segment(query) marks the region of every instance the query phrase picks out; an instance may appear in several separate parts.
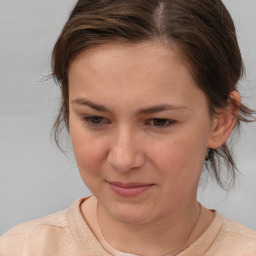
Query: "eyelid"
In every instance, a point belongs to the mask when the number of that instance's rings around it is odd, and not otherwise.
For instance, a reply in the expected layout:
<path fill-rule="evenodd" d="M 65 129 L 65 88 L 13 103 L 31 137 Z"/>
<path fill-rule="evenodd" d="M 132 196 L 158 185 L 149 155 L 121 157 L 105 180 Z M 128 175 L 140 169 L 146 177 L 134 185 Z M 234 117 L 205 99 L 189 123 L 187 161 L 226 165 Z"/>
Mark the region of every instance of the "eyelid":
<path fill-rule="evenodd" d="M 91 126 L 97 128 L 97 127 L 99 128 L 103 126 L 107 125 L 111 123 L 107 118 L 101 116 L 95 115 L 84 115 L 83 117 L 82 115 L 82 120 L 86 125 Z M 174 124 L 176 123 L 176 121 L 171 119 L 163 118 L 151 118 L 147 120 L 146 120 L 145 124 L 151 126 L 156 129 L 161 129 L 168 128 Z M 155 121 L 160 121 L 160 125 L 157 125 L 153 123 L 151 123 Z M 161 122 L 163 122 L 163 125 L 161 125 Z M 97 119 L 95 120 L 93 122 L 93 119 Z"/>
<path fill-rule="evenodd" d="M 94 126 L 99 127 L 110 123 L 110 121 L 106 118 L 101 116 L 93 115 L 85 115 L 87 116 L 83 116 L 82 119 L 83 122 L 90 126 Z M 94 118 L 97 118 L 101 120 L 101 121 L 105 121 L 102 123 L 103 122 L 96 123 L 98 122 L 92 122 L 93 117 Z"/>
<path fill-rule="evenodd" d="M 151 126 L 152 126 L 157 129 L 161 129 L 168 128 L 174 124 L 176 123 L 176 121 L 171 119 L 161 118 L 152 118 L 148 120 L 147 123 L 148 124 Z M 150 123 L 153 121 L 157 121 L 156 120 L 160 121 L 164 121 L 168 123 L 163 125 L 158 126 Z"/>

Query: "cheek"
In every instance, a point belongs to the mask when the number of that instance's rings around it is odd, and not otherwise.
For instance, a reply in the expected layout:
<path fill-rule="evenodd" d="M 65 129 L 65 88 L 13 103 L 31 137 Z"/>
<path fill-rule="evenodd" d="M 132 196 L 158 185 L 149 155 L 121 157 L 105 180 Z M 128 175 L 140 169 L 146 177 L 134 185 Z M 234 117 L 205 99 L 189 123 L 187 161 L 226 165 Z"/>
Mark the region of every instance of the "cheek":
<path fill-rule="evenodd" d="M 89 138 L 85 138 L 81 139 L 74 135 L 72 141 L 73 144 L 74 152 L 79 172 L 82 179 L 84 183 L 89 189 L 93 194 L 96 188 L 100 191 L 102 183 L 98 181 L 102 179 L 101 171 L 104 164 L 104 154 L 102 146 L 98 145 L 95 141 L 91 141 Z"/>
<path fill-rule="evenodd" d="M 101 140 L 100 144 L 99 141 L 89 134 L 85 132 L 83 125 L 76 124 L 78 125 L 70 125 L 70 134 L 74 152 L 78 167 L 80 173 L 83 179 L 85 176 L 92 175 L 96 176 L 99 169 L 98 167 L 103 164 L 106 153 L 106 151 L 104 148 L 104 144 Z"/>
<path fill-rule="evenodd" d="M 191 184 L 195 183 L 199 179 L 203 165 L 204 159 L 205 143 L 201 143 L 194 138 L 190 136 L 186 136 L 186 138 L 183 134 L 180 136 L 175 136 L 175 140 L 171 140 L 160 147 L 156 148 L 152 153 L 155 157 L 156 165 L 160 166 L 161 172 L 163 173 L 162 177 L 169 180 L 172 184 L 176 184 L 178 186 L 187 186 L 191 181 Z"/>

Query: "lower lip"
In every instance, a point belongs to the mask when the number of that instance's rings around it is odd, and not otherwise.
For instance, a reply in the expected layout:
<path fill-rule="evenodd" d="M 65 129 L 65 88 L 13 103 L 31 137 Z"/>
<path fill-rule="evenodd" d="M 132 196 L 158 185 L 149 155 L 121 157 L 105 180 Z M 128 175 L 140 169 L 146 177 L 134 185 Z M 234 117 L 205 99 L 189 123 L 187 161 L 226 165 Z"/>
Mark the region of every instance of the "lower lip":
<path fill-rule="evenodd" d="M 134 197 L 139 195 L 151 188 L 154 185 L 149 185 L 133 187 L 122 187 L 112 184 L 109 183 L 110 186 L 113 191 L 120 196 L 125 197 Z"/>

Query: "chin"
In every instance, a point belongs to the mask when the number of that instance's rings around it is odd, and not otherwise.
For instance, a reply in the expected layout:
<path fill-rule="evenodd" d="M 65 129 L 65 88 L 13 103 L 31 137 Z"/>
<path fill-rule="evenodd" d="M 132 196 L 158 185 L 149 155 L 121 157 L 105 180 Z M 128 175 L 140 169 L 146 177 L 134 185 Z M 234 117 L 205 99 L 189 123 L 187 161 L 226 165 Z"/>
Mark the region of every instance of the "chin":
<path fill-rule="evenodd" d="M 147 223 L 145 222 L 150 222 L 150 220 L 154 217 L 148 215 L 153 213 L 149 209 L 148 212 L 145 208 L 140 211 L 138 208 L 132 209 L 131 210 L 131 206 L 129 209 L 118 209 L 120 210 L 115 209 L 115 211 L 111 213 L 112 217 L 118 221 L 123 222 L 121 223 L 132 224 L 137 225 Z"/>

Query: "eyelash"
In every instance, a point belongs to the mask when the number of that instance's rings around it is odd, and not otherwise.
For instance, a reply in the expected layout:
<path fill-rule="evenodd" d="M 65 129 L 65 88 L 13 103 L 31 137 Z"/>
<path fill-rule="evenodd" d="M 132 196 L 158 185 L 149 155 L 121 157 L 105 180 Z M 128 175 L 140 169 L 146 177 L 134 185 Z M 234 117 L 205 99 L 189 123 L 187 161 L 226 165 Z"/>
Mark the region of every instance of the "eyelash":
<path fill-rule="evenodd" d="M 93 126 L 101 126 L 106 124 L 109 123 L 106 118 L 99 116 L 85 116 L 84 118 L 83 116 L 83 121 L 87 124 Z M 93 118 L 94 120 L 94 121 L 98 119 L 98 121 L 101 120 L 99 121 L 105 120 L 104 123 L 93 122 Z"/>
<path fill-rule="evenodd" d="M 146 121 L 146 125 L 148 125 L 152 126 L 157 129 L 162 129 L 167 128 L 173 125 L 177 121 L 167 119 L 157 118 L 153 118 Z M 99 127 L 110 123 L 106 118 L 99 116 L 85 116 L 82 121 L 91 126 L 94 126 Z M 155 121 L 159 121 L 165 124 L 162 125 L 158 125 L 154 124 Z M 103 124 L 102 122 L 103 120 Z"/>
<path fill-rule="evenodd" d="M 152 126 L 153 126 L 158 129 L 163 129 L 169 127 L 175 123 L 175 121 L 173 120 L 158 118 L 154 118 L 150 119 L 148 123 Z M 165 124 L 163 125 L 161 125 L 159 126 L 155 124 L 151 124 L 155 121 L 160 121 L 161 124 L 161 122 Z"/>

